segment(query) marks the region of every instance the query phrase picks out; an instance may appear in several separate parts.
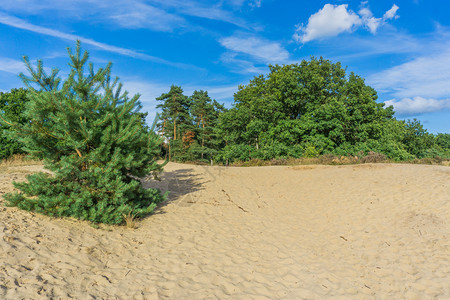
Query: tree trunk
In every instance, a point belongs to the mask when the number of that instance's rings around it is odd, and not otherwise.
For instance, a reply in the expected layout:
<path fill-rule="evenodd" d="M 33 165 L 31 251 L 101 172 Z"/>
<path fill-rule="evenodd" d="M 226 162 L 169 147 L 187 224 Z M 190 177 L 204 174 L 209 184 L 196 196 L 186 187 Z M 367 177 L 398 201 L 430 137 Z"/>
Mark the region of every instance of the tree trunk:
<path fill-rule="evenodd" d="M 174 118 L 174 139 L 175 141 L 177 137 L 176 136 L 176 118 Z"/>
<path fill-rule="evenodd" d="M 202 129 L 203 127 L 202 134 L 202 146 L 201 144 L 202 148 L 201 158 L 203 161 L 204 155 L 204 151 L 203 153 L 204 145 L 204 131 L 205 125 L 203 119 L 203 115 L 201 119 L 202 121 Z"/>
<path fill-rule="evenodd" d="M 163 124 L 162 133 L 161 131 L 161 136 L 164 136 L 164 133 L 167 119 L 165 119 Z"/>
<path fill-rule="evenodd" d="M 170 140 L 168 144 L 169 150 L 169 161 L 171 161 L 171 149 Z"/>

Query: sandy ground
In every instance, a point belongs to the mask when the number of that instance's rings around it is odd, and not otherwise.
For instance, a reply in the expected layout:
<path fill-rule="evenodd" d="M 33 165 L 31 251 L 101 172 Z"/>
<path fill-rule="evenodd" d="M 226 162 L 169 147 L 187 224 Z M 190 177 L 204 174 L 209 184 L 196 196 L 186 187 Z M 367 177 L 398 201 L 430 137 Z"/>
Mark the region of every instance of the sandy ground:
<path fill-rule="evenodd" d="M 372 164 L 348 166 L 311 166 L 236 168 L 194 166 L 170 163 L 166 168 L 162 182 L 146 182 L 146 186 L 156 186 L 171 191 L 169 200 L 151 216 L 139 222 L 137 230 L 124 227 L 104 227 L 96 230 L 87 223 L 68 219 L 54 219 L 12 208 L 0 207 L 0 299 L 76 298 L 81 299 L 309 299 L 450 299 L 450 167 L 440 166 Z M 39 170 L 39 166 L 26 167 L 12 167 L 0 174 L 0 194 L 12 190 L 11 180 L 22 180 L 27 172 Z"/>

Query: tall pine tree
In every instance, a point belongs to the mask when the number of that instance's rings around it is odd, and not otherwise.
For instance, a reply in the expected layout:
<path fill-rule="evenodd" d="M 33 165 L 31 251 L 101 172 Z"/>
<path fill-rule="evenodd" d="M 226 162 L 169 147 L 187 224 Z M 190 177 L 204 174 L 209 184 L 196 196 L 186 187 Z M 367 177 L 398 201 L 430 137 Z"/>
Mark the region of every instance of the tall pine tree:
<path fill-rule="evenodd" d="M 199 90 L 201 91 L 194 91 L 191 97 L 191 114 L 195 123 L 196 130 L 198 134 L 200 147 L 200 159 L 205 160 L 205 153 L 209 154 L 209 158 L 211 159 L 217 150 L 218 143 L 217 142 L 218 138 L 214 129 L 217 125 L 219 114 L 225 111 L 224 106 L 220 104 L 215 100 L 211 99 L 207 91 Z"/>
<path fill-rule="evenodd" d="M 157 164 L 156 160 L 159 150 L 160 139 L 143 124 L 139 95 L 130 98 L 127 92 L 122 92 L 122 86 L 117 79 L 110 80 L 111 64 L 94 72 L 93 64 L 86 65 L 89 56 L 87 52 L 82 53 L 78 41 L 75 55 L 69 50 L 71 72 L 64 82 L 58 75 L 58 70 L 54 68 L 50 75 L 46 74 L 40 60 L 35 71 L 26 57 L 25 62 L 31 76 L 20 75 L 29 89 L 30 99 L 23 115 L 30 121 L 23 124 L 11 121 L 13 134 L 24 145 L 27 151 L 36 157 L 44 159 L 45 167 L 53 173 L 39 173 L 28 176 L 28 182 L 14 184 L 22 193 L 14 193 L 4 196 L 9 205 L 53 216 L 69 216 L 98 223 L 118 224 L 123 223 L 125 215 L 143 216 L 152 212 L 155 207 L 163 198 L 159 190 L 143 188 L 138 178 L 145 176 L 151 172 L 155 174 L 161 171 L 162 166 Z"/>
<path fill-rule="evenodd" d="M 172 85 L 168 93 L 164 93 L 159 97 L 156 100 L 163 102 L 156 107 L 161 109 L 161 121 L 158 126 L 161 133 L 166 139 L 169 149 L 169 159 L 180 155 L 182 151 L 182 138 L 185 130 L 191 126 L 190 117 L 189 113 L 191 102 L 189 98 L 183 94 L 183 89 L 179 86 Z"/>

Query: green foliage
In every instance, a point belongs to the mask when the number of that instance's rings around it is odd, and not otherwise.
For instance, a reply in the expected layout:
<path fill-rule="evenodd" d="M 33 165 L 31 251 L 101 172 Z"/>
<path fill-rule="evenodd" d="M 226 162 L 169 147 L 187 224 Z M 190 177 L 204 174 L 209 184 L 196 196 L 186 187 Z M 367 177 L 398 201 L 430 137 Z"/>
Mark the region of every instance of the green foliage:
<path fill-rule="evenodd" d="M 168 146 L 169 160 L 173 157 L 182 156 L 181 149 L 183 148 L 181 139 L 183 133 L 191 123 L 189 112 L 191 103 L 189 97 L 185 96 L 181 87 L 172 85 L 168 93 L 164 93 L 159 97 L 155 99 L 162 102 L 162 103 L 156 106 L 162 110 L 161 115 L 161 121 L 158 125 L 158 128 L 162 135 L 166 138 Z"/>
<path fill-rule="evenodd" d="M 13 89 L 9 92 L 5 93 L 0 93 L 0 160 L 9 157 L 14 154 L 21 154 L 25 152 L 22 149 L 23 145 L 10 135 L 8 131 L 10 124 L 17 123 L 24 124 L 27 120 L 23 114 L 27 101 L 28 103 L 27 90 L 20 88 L 22 89 Z"/>
<path fill-rule="evenodd" d="M 449 159 L 450 157 L 450 134 L 446 133 L 439 133 L 435 138 L 435 144 L 434 149 L 436 149 L 437 155 L 438 156 Z"/>
<path fill-rule="evenodd" d="M 164 93 L 155 99 L 162 102 L 156 107 L 162 109 L 161 120 L 158 124 L 158 131 L 165 139 L 166 153 L 170 160 L 183 161 L 191 161 L 195 160 L 206 161 L 213 160 L 218 150 L 222 145 L 223 140 L 219 136 L 220 133 L 216 130 L 219 115 L 225 111 L 224 106 L 220 104 L 215 100 L 211 99 L 206 91 L 194 91 L 191 97 L 185 96 L 181 87 L 172 85 L 168 93 Z"/>
<path fill-rule="evenodd" d="M 201 91 L 194 91 L 191 97 L 190 97 L 192 105 L 190 110 L 195 125 L 194 129 L 197 140 L 197 144 L 201 147 L 197 147 L 195 151 L 196 155 L 195 156 L 201 160 L 205 160 L 206 158 L 213 159 L 217 152 L 216 148 L 219 146 L 220 142 L 218 143 L 219 138 L 216 131 L 214 129 L 217 125 L 219 115 L 225 110 L 224 106 L 220 104 L 215 100 L 211 99 L 206 91 L 199 90 Z"/>
<path fill-rule="evenodd" d="M 394 118 L 393 107 L 384 107 L 384 103 L 378 103 L 376 91 L 365 84 L 364 79 L 354 73 L 346 74 L 346 70 L 338 63 L 333 63 L 329 60 L 312 58 L 309 62 L 305 60 L 298 64 L 270 66 L 270 74 L 255 76 L 247 85 L 240 86 L 234 96 L 234 106 L 227 111 L 204 91 L 195 91 L 191 97 L 183 96 L 181 87 L 172 86 L 169 92 L 156 99 L 164 102 L 157 107 L 162 108 L 164 119 L 160 124 L 160 129 L 165 137 L 171 158 L 177 160 L 196 160 L 205 161 L 209 159 L 225 163 L 294 158 L 313 158 L 325 155 L 352 157 L 365 157 L 374 153 L 387 159 L 397 161 L 419 158 L 444 158 L 450 156 L 448 134 L 433 135 L 428 133 L 417 120 L 407 121 L 400 121 Z M 177 135 L 173 129 L 174 123 L 178 124 Z"/>
<path fill-rule="evenodd" d="M 422 124 L 416 119 L 412 120 L 405 121 L 405 133 L 402 141 L 405 146 L 407 151 L 413 155 L 418 158 L 422 158 L 428 156 L 429 154 L 428 150 L 430 150 L 434 143 L 434 136 L 426 131 L 428 130 L 423 128 Z"/>
<path fill-rule="evenodd" d="M 393 108 L 384 108 L 382 104 L 376 102 L 377 96 L 375 91 L 364 83 L 363 79 L 352 73 L 347 77 L 345 71 L 339 63 L 334 64 L 327 60 L 312 58 L 309 62 L 304 60 L 299 64 L 270 66 L 270 73 L 266 76 L 261 75 L 254 78 L 248 85 L 239 87 L 239 91 L 235 95 L 235 107 L 220 116 L 219 127 L 227 143 L 251 145 L 249 158 L 258 157 L 262 152 L 265 159 L 287 156 L 299 157 L 300 155 L 313 156 L 336 151 L 347 151 L 358 148 L 356 145 L 380 140 L 383 135 L 383 129 L 386 123 L 393 118 Z M 243 155 L 229 159 L 243 160 Z"/>
<path fill-rule="evenodd" d="M 304 146 L 303 156 L 309 158 L 311 158 L 319 156 L 320 150 L 316 149 L 316 148 L 314 144 L 310 142 L 306 142 Z"/>
<path fill-rule="evenodd" d="M 142 123 L 145 115 L 139 112 L 140 108 L 139 95 L 129 98 L 127 92 L 121 92 L 122 87 L 117 78 L 112 81 L 110 75 L 111 63 L 95 72 L 92 63 L 87 66 L 88 52 L 81 53 L 79 41 L 74 55 L 68 48 L 71 71 L 67 79 L 63 81 L 57 76 L 58 70 L 54 68 L 50 76 L 45 73 L 41 61 L 35 71 L 26 57 L 25 62 L 32 77 L 21 76 L 28 88 L 30 99 L 22 116 L 30 122 L 14 122 L 11 128 L 18 140 L 25 145 L 26 151 L 36 157 L 44 160 L 46 168 L 53 174 L 39 173 L 28 176 L 28 182 L 14 184 L 22 192 L 5 195 L 8 205 L 53 216 L 69 216 L 96 223 L 119 224 L 124 222 L 123 215 L 132 215 L 141 217 L 152 212 L 156 205 L 163 197 L 158 190 L 152 189 L 144 190 L 138 178 L 145 176 L 151 172 L 155 175 L 161 171 L 162 166 L 157 164 L 156 158 L 159 153 L 160 139 Z"/>

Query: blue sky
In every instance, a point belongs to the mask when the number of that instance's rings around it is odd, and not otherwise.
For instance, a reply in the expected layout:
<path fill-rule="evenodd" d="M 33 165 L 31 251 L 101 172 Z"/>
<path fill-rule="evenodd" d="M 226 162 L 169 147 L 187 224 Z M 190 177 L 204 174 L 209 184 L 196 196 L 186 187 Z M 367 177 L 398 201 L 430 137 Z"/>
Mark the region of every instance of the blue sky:
<path fill-rule="evenodd" d="M 76 38 L 81 40 L 83 48 L 89 51 L 95 66 L 102 66 L 109 61 L 113 61 L 113 75 L 119 76 L 129 93 L 140 93 L 144 109 L 154 116 L 156 102 L 154 98 L 167 91 L 171 84 L 181 85 L 188 96 L 196 89 L 207 90 L 212 97 L 230 107 L 239 84 L 246 84 L 257 74 L 268 74 L 268 64 L 286 64 L 295 63 L 313 56 L 322 56 L 335 62 L 339 61 L 351 71 L 365 78 L 367 83 L 378 91 L 379 101 L 394 105 L 397 119 L 418 118 L 431 133 L 450 132 L 450 0 L 405 0 L 353 1 L 226 0 L 218 1 L 190 0 L 117 0 L 113 1 L 101 0 L 0 0 L 0 92 L 23 86 L 17 74 L 26 71 L 20 58 L 26 54 L 31 60 L 42 59 L 46 67 L 59 67 L 63 76 L 68 71 L 66 47 L 74 47 Z"/>

